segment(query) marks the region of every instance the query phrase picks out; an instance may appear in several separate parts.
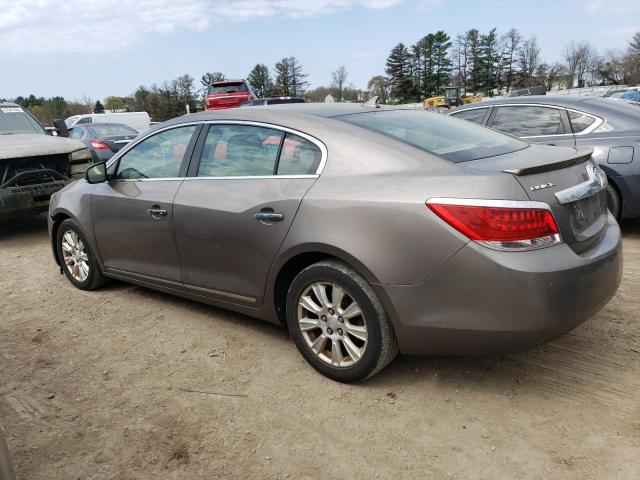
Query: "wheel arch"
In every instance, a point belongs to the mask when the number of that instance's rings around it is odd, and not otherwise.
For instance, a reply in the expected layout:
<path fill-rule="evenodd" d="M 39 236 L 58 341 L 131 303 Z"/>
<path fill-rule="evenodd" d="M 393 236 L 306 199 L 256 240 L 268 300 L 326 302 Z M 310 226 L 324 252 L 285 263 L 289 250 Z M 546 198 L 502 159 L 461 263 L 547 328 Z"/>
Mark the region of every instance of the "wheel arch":
<path fill-rule="evenodd" d="M 312 243 L 295 247 L 280 257 L 274 269 L 274 273 L 271 280 L 271 294 L 270 299 L 273 303 L 273 309 L 276 321 L 282 325 L 286 325 L 286 297 L 290 286 L 296 275 L 309 266 L 324 260 L 337 260 L 351 267 L 366 279 L 369 284 L 374 285 L 379 284 L 378 280 L 370 270 L 356 258 L 345 251 L 329 245 Z"/>
<path fill-rule="evenodd" d="M 58 266 L 62 267 L 61 261 L 58 254 L 58 250 L 56 246 L 56 241 L 58 233 L 59 228 L 62 222 L 68 219 L 72 219 L 74 218 L 71 213 L 64 209 L 60 209 L 51 215 L 51 227 L 50 242 L 54 257 L 55 260 Z"/>

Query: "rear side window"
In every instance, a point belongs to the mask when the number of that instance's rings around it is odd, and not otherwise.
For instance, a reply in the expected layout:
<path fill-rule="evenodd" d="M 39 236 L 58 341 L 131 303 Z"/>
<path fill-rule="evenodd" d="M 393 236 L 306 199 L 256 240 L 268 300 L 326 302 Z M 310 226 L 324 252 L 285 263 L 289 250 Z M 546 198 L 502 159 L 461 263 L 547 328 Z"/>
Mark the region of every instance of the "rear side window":
<path fill-rule="evenodd" d="M 230 82 L 232 83 L 216 84 L 210 85 L 208 90 L 208 94 L 212 95 L 213 94 L 234 93 L 239 92 L 248 92 L 248 88 L 244 82 Z"/>
<path fill-rule="evenodd" d="M 211 125 L 206 138 L 198 170 L 198 176 L 211 177 L 250 176 L 270 176 L 274 174 L 277 159 L 284 132 L 273 129 L 244 125 Z"/>
<path fill-rule="evenodd" d="M 561 110 L 554 108 L 531 106 L 509 106 L 507 107 L 498 107 L 497 112 L 491 125 L 491 128 L 512 134 L 521 137 L 564 134 L 564 130 L 561 118 Z"/>
<path fill-rule="evenodd" d="M 486 108 L 479 108 L 475 109 L 464 110 L 456 113 L 452 113 L 452 116 L 476 123 L 481 124 L 483 120 L 488 109 Z"/>
<path fill-rule="evenodd" d="M 520 140 L 513 138 L 469 122 L 460 122 L 443 114 L 417 110 L 380 110 L 373 112 L 359 113 L 333 117 L 334 119 L 350 123 L 386 136 L 415 147 L 449 161 L 454 162 L 461 162 L 510 153 L 527 148 L 529 144 Z"/>
<path fill-rule="evenodd" d="M 277 175 L 306 175 L 315 174 L 319 166 L 322 155 L 321 151 L 317 145 L 302 137 L 291 133 L 287 133 L 280 154 L 277 171 Z"/>
<path fill-rule="evenodd" d="M 595 122 L 595 118 L 589 115 L 583 113 L 570 111 L 568 112 L 571 125 L 574 133 L 579 133 L 585 130 Z"/>

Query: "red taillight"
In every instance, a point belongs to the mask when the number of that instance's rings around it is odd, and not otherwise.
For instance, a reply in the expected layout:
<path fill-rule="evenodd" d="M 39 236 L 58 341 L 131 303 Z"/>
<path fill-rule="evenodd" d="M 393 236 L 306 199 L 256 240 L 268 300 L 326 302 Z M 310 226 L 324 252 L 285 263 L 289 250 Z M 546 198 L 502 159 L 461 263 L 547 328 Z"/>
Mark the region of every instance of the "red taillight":
<path fill-rule="evenodd" d="M 110 148 L 106 143 L 98 141 L 91 141 L 89 142 L 93 148 L 99 150 L 106 149 L 110 149 Z"/>
<path fill-rule="evenodd" d="M 550 210 L 543 208 L 515 206 L 518 202 L 503 202 L 513 204 L 514 206 L 507 206 L 493 205 L 486 201 L 479 201 L 475 206 L 472 201 L 448 203 L 444 200 L 429 200 L 426 205 L 437 215 L 450 225 L 468 237 L 473 240 L 488 242 L 511 242 L 526 241 L 549 237 L 559 240 L 559 230 Z"/>

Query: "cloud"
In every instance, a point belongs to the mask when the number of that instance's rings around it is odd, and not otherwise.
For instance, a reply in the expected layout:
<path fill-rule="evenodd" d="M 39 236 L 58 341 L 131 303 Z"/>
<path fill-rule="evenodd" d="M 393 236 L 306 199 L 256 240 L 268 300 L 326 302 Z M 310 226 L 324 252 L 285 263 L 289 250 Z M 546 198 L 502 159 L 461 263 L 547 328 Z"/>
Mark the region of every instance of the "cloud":
<path fill-rule="evenodd" d="M 192 0 L 188 1 L 166 0 L 140 0 L 136 1 L 118 0 L 0 0 L 0 52 L 19 54 L 36 52 L 109 51 L 125 49 L 141 41 L 149 34 L 182 31 L 204 31 L 217 21 L 243 21 L 269 17 L 292 18 L 312 17 L 358 7 L 373 9 L 382 9 L 394 6 L 406 0 L 237 0 L 232 3 L 224 0 Z M 430 4 L 439 0 L 420 0 L 424 3 Z"/>
<path fill-rule="evenodd" d="M 587 10 L 593 13 L 598 13 L 603 9 L 609 12 L 612 12 L 616 14 L 624 14 L 636 12 L 640 12 L 640 2 L 637 0 L 588 0 L 586 3 Z"/>

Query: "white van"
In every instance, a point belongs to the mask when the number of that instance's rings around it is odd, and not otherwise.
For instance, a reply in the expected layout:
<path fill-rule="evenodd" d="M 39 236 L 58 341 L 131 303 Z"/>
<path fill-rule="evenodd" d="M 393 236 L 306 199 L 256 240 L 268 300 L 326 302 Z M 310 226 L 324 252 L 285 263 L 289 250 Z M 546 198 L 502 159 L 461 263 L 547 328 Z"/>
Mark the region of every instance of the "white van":
<path fill-rule="evenodd" d="M 121 113 L 97 113 L 71 116 L 65 119 L 65 123 L 68 129 L 78 124 L 99 123 L 118 123 L 127 125 L 139 132 L 142 133 L 150 128 L 150 118 L 148 112 L 123 112 Z"/>

